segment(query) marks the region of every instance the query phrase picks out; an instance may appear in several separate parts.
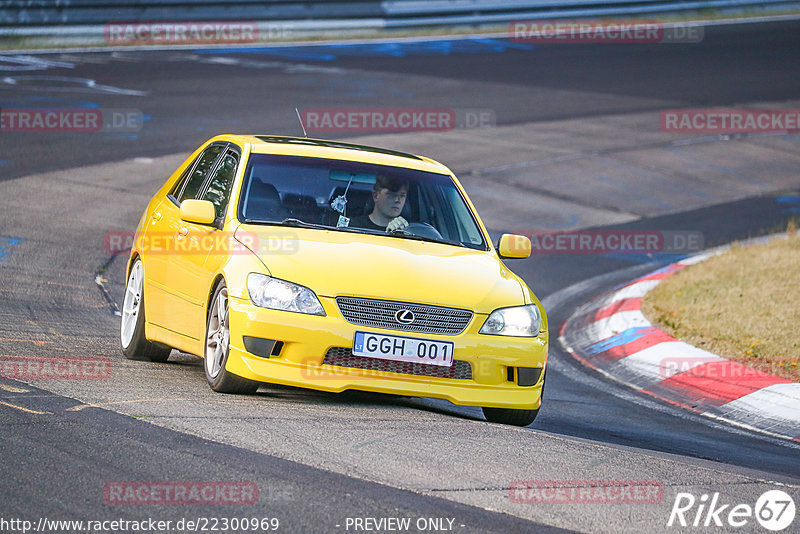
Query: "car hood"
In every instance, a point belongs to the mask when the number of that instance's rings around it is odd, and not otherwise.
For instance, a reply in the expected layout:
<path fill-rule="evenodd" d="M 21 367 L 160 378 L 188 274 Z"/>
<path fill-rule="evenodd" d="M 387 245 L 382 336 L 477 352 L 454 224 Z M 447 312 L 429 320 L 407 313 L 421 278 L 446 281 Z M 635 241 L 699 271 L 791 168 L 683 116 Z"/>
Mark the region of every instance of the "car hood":
<path fill-rule="evenodd" d="M 524 304 L 524 295 L 520 282 L 493 253 L 449 245 L 384 236 L 325 230 L 255 225 L 241 225 L 237 231 L 237 238 L 246 242 L 247 237 L 258 246 L 251 247 L 267 267 L 271 276 L 306 286 L 322 297 L 353 296 L 434 304 L 471 309 L 478 313 L 489 313 L 496 308 Z"/>

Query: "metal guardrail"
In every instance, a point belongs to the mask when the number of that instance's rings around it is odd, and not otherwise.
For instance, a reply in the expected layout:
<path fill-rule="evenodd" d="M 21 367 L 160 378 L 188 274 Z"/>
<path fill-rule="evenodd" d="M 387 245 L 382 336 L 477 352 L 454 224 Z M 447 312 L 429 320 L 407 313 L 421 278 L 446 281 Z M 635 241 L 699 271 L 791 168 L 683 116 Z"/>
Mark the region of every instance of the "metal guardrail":
<path fill-rule="evenodd" d="M 175 21 L 228 21 L 233 20 L 291 22 L 299 28 L 327 27 L 326 21 L 337 21 L 339 28 L 344 21 L 350 21 L 356 26 L 390 27 L 459 24 L 501 23 L 524 18 L 544 18 L 636 15 L 716 8 L 742 8 L 775 7 L 798 4 L 798 0 L 681 0 L 675 1 L 653 0 L 478 0 L 294 0 L 12 0 L 0 0 L 0 29 L 40 26 L 102 25 L 108 22 Z"/>
<path fill-rule="evenodd" d="M 386 27 L 409 26 L 504 23 L 512 20 L 615 16 L 639 16 L 658 13 L 669 13 L 709 9 L 774 8 L 785 6 L 800 6 L 796 0 L 692 0 L 674 1 L 652 0 L 629 1 L 623 0 L 538 0 L 510 0 L 499 2 L 488 0 L 395 0 L 384 5 L 393 4 L 386 14 Z M 419 11 L 411 11 L 413 4 L 418 6 Z"/>

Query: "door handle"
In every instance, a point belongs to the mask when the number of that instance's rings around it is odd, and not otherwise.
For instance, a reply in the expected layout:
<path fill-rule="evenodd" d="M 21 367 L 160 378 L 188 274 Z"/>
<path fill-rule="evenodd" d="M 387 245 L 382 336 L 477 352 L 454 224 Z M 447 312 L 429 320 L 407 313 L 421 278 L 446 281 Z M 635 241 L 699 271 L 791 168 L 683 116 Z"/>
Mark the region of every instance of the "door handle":
<path fill-rule="evenodd" d="M 160 221 L 163 217 L 161 213 L 159 212 L 154 212 L 152 215 L 152 219 L 155 221 Z"/>
<path fill-rule="evenodd" d="M 187 236 L 189 232 L 189 228 L 187 227 L 182 227 L 177 231 L 178 236 L 183 237 Z"/>

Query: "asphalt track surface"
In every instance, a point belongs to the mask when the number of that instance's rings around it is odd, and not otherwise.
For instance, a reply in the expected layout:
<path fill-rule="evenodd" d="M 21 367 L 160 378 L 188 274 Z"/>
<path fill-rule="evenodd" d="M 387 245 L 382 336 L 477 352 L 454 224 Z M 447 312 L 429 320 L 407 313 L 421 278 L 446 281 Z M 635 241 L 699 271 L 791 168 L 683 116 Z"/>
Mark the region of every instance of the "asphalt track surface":
<path fill-rule="evenodd" d="M 676 491 L 720 492 L 731 500 L 751 503 L 778 483 L 800 503 L 800 447 L 702 419 L 620 387 L 576 365 L 552 339 L 545 406 L 531 429 L 519 430 L 483 423 L 477 409 L 456 407 L 446 402 L 354 393 L 331 395 L 273 386 L 245 399 L 208 393 L 198 362 L 190 357 L 173 356 L 174 363 L 161 366 L 124 361 L 116 346 L 118 322 L 92 279 L 105 264 L 111 300 L 119 300 L 122 260 L 105 255 L 98 245 L 107 230 L 133 229 L 148 197 L 164 178 L 143 172 L 97 179 L 71 169 L 101 163 L 185 153 L 219 131 L 299 134 L 293 107 L 441 107 L 493 109 L 499 126 L 628 114 L 670 108 L 782 102 L 800 97 L 800 24 L 785 23 L 709 28 L 700 45 L 525 46 L 500 40 L 336 49 L 324 52 L 306 47 L 279 50 L 77 53 L 36 56 L 52 63 L 42 70 L 9 70 L 0 89 L 0 107 L 92 107 L 141 110 L 147 120 L 140 132 L 97 134 L 0 134 L 3 202 L 0 267 L 0 355 L 105 355 L 113 361 L 119 394 L 162 398 L 153 408 L 126 410 L 126 404 L 84 407 L 113 392 L 102 384 L 22 384 L 2 379 L 0 517 L 83 519 L 208 516 L 279 517 L 284 532 L 343 532 L 346 517 L 449 517 L 462 532 L 540 532 L 556 526 L 583 531 L 676 531 L 665 526 Z M 671 259 L 552 255 L 510 264 L 546 300 L 552 332 L 587 298 Z M 768 191 L 755 196 L 618 224 L 612 228 L 687 229 L 703 232 L 707 246 L 783 228 L 795 209 L 776 202 L 793 191 Z M 260 487 L 260 503 L 245 507 L 119 507 L 103 502 L 103 485 L 117 480 L 248 480 Z M 511 505 L 507 487 L 514 480 L 660 480 L 664 486 L 664 502 L 645 510 L 636 505 Z M 69 179 L 56 183 L 25 178 L 61 169 Z M 32 203 L 32 218 L 16 203 Z M 192 404 L 169 401 L 189 395 Z"/>

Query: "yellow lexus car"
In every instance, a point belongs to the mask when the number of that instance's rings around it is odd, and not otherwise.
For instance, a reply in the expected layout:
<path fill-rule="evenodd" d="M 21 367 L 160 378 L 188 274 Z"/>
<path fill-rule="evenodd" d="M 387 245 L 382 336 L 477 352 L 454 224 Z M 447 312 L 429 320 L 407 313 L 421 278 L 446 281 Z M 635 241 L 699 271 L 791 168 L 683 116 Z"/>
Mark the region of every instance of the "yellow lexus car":
<path fill-rule="evenodd" d="M 208 384 L 216 392 L 253 393 L 264 382 L 336 392 L 354 390 L 446 399 L 458 405 L 481 406 L 488 421 L 524 426 L 533 422 L 540 408 L 548 350 L 547 319 L 541 304 L 522 279 L 509 270 L 501 259 L 529 257 L 531 248 L 527 237 L 504 234 L 494 245 L 464 190 L 450 169 L 426 157 L 353 144 L 293 137 L 221 135 L 203 144 L 174 173 L 150 201 L 138 225 L 129 261 L 121 322 L 121 345 L 126 358 L 165 361 L 173 349 L 202 357 Z"/>

